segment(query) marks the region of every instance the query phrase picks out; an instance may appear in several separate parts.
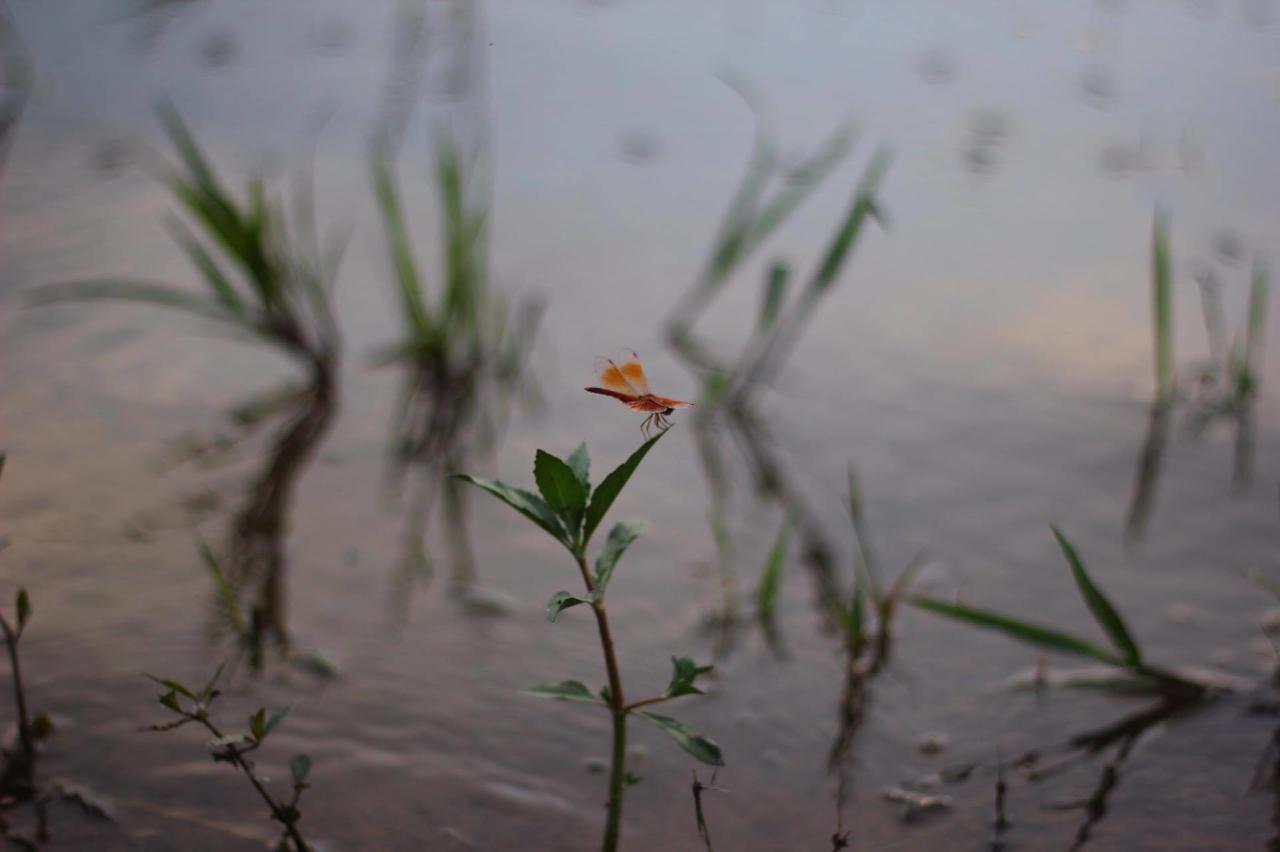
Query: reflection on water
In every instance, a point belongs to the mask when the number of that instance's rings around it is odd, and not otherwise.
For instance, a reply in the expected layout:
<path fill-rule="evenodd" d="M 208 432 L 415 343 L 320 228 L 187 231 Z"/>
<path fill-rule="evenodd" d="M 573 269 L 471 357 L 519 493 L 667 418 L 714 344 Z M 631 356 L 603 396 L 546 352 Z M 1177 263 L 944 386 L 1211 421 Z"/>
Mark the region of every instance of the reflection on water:
<path fill-rule="evenodd" d="M 1182 713 L 1166 698 L 1138 711 L 1101 692 L 1010 693 L 998 677 L 1029 662 L 1024 650 L 886 608 L 899 593 L 886 569 L 932 551 L 980 584 L 1001 610 L 1067 625 L 1061 572 L 1041 570 L 1044 523 L 1059 519 L 1104 557 L 1104 583 L 1136 626 L 1186 663 L 1212 662 L 1249 681 L 1258 672 L 1253 599 L 1216 570 L 1274 569 L 1274 486 L 1277 454 L 1261 331 L 1265 293 L 1249 308 L 1249 262 L 1265 261 L 1278 210 L 1267 190 L 1274 146 L 1275 29 L 1255 31 L 1251 10 L 1153 4 L 741 4 L 524 2 L 278 2 L 253 9 L 187 0 L 96 0 L 82 17 L 30 0 L 7 4 L 48 81 L 24 76 L 21 134 L 1 138 L 0 312 L 27 284 L 121 271 L 178 281 L 178 252 L 148 227 L 172 200 L 131 166 L 148 143 L 150 98 L 165 88 L 230 170 L 290 152 L 320 106 L 330 110 L 319 191 L 355 229 L 343 286 L 332 299 L 351 358 L 301 364 L 296 383 L 244 410 L 246 425 L 270 430 L 242 493 L 223 504 L 201 464 L 153 475 L 154 446 L 210 417 L 209 401 L 268 384 L 269 361 L 125 310 L 3 314 L 3 440 L 23 462 L 5 495 L 5 583 L 24 581 L 42 604 L 30 686 L 67 723 L 40 759 L 118 795 L 121 840 L 89 833 L 83 848 L 255 848 L 260 843 L 201 756 L 130 738 L 141 698 L 118 686 L 141 669 L 179 673 L 215 662 L 188 614 L 210 597 L 185 528 L 121 535 L 122 519 L 200 489 L 187 520 L 231 506 L 212 555 L 245 616 L 238 636 L 251 663 L 320 635 L 350 676 L 323 685 L 283 678 L 249 679 L 225 700 L 306 707 L 282 734 L 312 746 L 326 782 L 309 794 L 307 821 L 334 848 L 591 849 L 598 801 L 581 793 L 601 722 L 586 716 L 528 738 L 532 709 L 511 696 L 551 656 L 582 677 L 598 664 L 571 629 L 537 630 L 554 557 L 483 505 L 466 506 L 445 475 L 479 465 L 518 481 L 532 446 L 633 442 L 632 427 L 581 401 L 579 375 L 596 355 L 629 346 L 673 356 L 699 384 L 699 404 L 626 507 L 661 522 L 623 575 L 616 636 L 640 679 L 663 682 L 645 663 L 679 636 L 727 658 L 698 718 L 736 759 L 690 799 L 687 764 L 639 738 L 630 849 L 868 848 L 1163 848 L 1177 827 L 1195 848 L 1256 848 L 1280 831 L 1275 801 L 1241 795 L 1242 780 L 1275 720 L 1246 721 L 1231 697 Z M 1180 391 L 1135 415 L 1130 388 L 1150 382 L 1142 233 L 1157 201 L 1177 215 L 1179 239 L 1213 260 L 1171 288 L 1179 341 L 1209 339 L 1204 369 L 1179 347 Z M 939 767 L 920 732 L 985 762 L 946 793 L 903 779 Z M 859 509 L 850 538 L 840 501 L 847 458 L 874 484 L 875 551 Z M 714 636 L 704 636 L 687 565 L 711 547 L 716 557 Z M 758 139 L 709 70 L 726 66 L 759 83 Z M 852 110 L 897 152 L 894 162 L 852 156 L 852 134 L 822 132 Z M 503 592 L 505 619 L 467 618 L 478 578 Z M 883 195 L 893 204 L 893 234 L 862 239 Z M 379 134 L 386 189 L 370 191 L 369 134 Z M 549 361 L 532 388 L 527 367 L 535 331 Z M 390 595 L 404 629 L 387 633 L 385 566 L 396 566 Z M 409 599 L 431 562 L 451 581 Z M 547 311 L 508 295 L 528 285 L 546 292 Z M 523 396 L 543 392 L 549 401 L 539 418 L 523 417 Z M 948 806 L 907 824 L 900 811 L 946 800 Z M 398 516 L 384 511 L 388 483 L 405 502 Z M 1123 552 L 1121 519 L 1146 545 Z M 711 221 L 741 179 L 717 234 Z M 1223 500 L 1228 468 L 1240 494 Z"/>
<path fill-rule="evenodd" d="M 667 323 L 667 339 L 674 353 L 701 383 L 702 391 L 693 422 L 700 459 L 711 495 L 710 522 L 717 540 L 721 578 L 731 570 L 732 549 L 727 540 L 731 466 L 723 450 L 726 435 L 739 452 L 757 493 L 777 505 L 799 530 L 818 603 L 838 600 L 834 555 L 804 488 L 793 479 L 759 410 L 759 396 L 777 383 L 781 368 L 828 292 L 836 285 L 867 220 L 884 215 L 876 192 L 890 161 L 885 151 L 875 153 L 821 259 L 798 295 L 792 295 L 791 266 L 784 260 L 775 260 L 764 282 L 757 323 L 742 343 L 738 356 L 731 360 L 718 356 L 694 330 L 742 266 L 760 248 L 847 154 L 855 139 L 847 128 L 840 128 L 812 155 L 791 168 L 783 164 L 770 130 L 759 118 L 756 142 L 743 179 L 725 215 L 703 272 L 676 304 Z M 724 623 L 732 625 L 735 581 L 722 579 Z M 738 84 L 742 96 L 760 113 L 753 90 Z"/>
<path fill-rule="evenodd" d="M 0 179 L 3 179 L 5 165 L 12 139 L 30 93 L 32 82 L 31 64 L 20 35 L 9 12 L 7 3 L 0 2 Z"/>

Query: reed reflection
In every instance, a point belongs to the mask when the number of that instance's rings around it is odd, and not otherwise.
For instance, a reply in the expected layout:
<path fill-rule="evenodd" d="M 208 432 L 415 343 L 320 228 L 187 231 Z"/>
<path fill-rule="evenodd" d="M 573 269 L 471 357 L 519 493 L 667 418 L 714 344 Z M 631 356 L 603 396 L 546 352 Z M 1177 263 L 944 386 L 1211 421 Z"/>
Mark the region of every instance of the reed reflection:
<path fill-rule="evenodd" d="M 30 94 L 33 77 L 31 62 L 24 43 L 9 11 L 7 2 L 0 2 L 0 179 L 3 178 L 7 155 Z"/>
<path fill-rule="evenodd" d="M 434 6 L 419 2 L 406 3 L 398 11 L 377 129 L 371 144 L 372 178 L 393 275 L 401 326 L 400 338 L 379 347 L 371 359 L 376 367 L 394 367 L 402 374 L 388 441 L 386 478 L 390 492 L 398 498 L 407 494 L 401 557 L 389 588 L 388 610 L 395 624 L 406 620 L 414 587 L 433 578 L 435 562 L 427 545 L 432 518 L 438 515 L 450 555 L 450 591 L 474 612 L 497 613 L 503 605 L 479 592 L 469 539 L 467 490 L 448 474 L 477 467 L 497 449 L 515 404 L 537 408 L 541 397 L 527 365 L 544 309 L 538 300 L 511 300 L 494 287 L 489 262 L 489 227 L 492 202 L 492 167 L 483 100 L 486 45 L 479 5 L 471 0 L 453 0 Z M 395 164 L 424 91 L 448 108 L 436 119 L 433 139 L 434 181 L 439 229 L 437 281 L 433 283 L 410 234 Z"/>
<path fill-rule="evenodd" d="M 667 340 L 679 360 L 699 380 L 701 392 L 693 422 L 700 461 L 711 493 L 710 524 L 716 539 L 722 601 L 721 624 L 736 624 L 736 584 L 728 535 L 733 488 L 730 462 L 722 446 L 736 448 L 758 495 L 777 504 L 796 527 L 815 588 L 815 600 L 828 624 L 834 624 L 834 614 L 826 604 L 839 598 L 833 549 L 800 482 L 789 472 L 761 409 L 761 398 L 776 384 L 779 372 L 818 308 L 838 280 L 869 219 L 884 220 L 877 192 L 891 160 L 883 149 L 872 156 L 847 208 L 816 268 L 809 274 L 799 294 L 789 298 L 793 278 L 790 263 L 774 259 L 765 278 L 757 324 L 746 336 L 734 358 L 721 357 L 694 329 L 746 263 L 851 150 L 855 136 L 846 128 L 837 129 L 815 153 L 793 167 L 784 164 L 766 127 L 758 120 L 756 143 L 741 184 L 731 202 L 702 273 L 675 306 L 666 325 Z M 738 91 L 754 106 L 753 92 L 739 85 Z"/>
<path fill-rule="evenodd" d="M 302 385 L 259 398 L 252 406 L 258 423 L 283 412 L 286 416 L 262 468 L 251 482 L 247 499 L 230 524 L 224 560 L 208 559 L 216 581 L 218 624 L 234 623 L 233 610 L 247 613 L 236 633 L 254 668 L 261 668 L 268 643 L 287 659 L 293 654 L 287 618 L 285 534 L 297 483 L 331 424 L 336 410 L 340 336 L 330 296 L 346 242 L 338 239 L 322 247 L 316 227 L 309 180 L 296 197 L 292 217 L 287 217 L 282 202 L 269 197 L 262 178 L 251 179 L 244 201 L 228 191 L 176 109 L 165 103 L 158 114 L 180 159 L 180 167 L 168 169 L 163 178 L 193 224 L 173 216 L 167 223 L 171 234 L 201 276 L 203 293 L 143 280 L 120 278 L 79 281 L 36 288 L 30 296 L 35 304 L 88 300 L 123 300 L 180 310 L 209 321 L 222 330 L 272 349 L 300 365 L 306 377 Z"/>
<path fill-rule="evenodd" d="M 1156 393 L 1149 410 L 1147 431 L 1140 450 L 1125 525 L 1126 540 L 1133 542 L 1142 538 L 1151 513 L 1176 408 L 1185 407 L 1187 428 L 1193 436 L 1200 436 L 1220 422 L 1233 430 L 1232 489 L 1238 493 L 1246 491 L 1251 483 L 1255 451 L 1255 409 L 1260 388 L 1269 284 L 1265 267 L 1257 259 L 1253 267 L 1243 328 L 1232 339 L 1228 336 L 1221 281 L 1215 269 L 1205 264 L 1195 272 L 1209 351 L 1208 356 L 1188 369 L 1189 380 L 1180 384 L 1174 372 L 1172 267 L 1170 259 L 1167 218 L 1157 213 L 1152 240 L 1152 292 Z"/>

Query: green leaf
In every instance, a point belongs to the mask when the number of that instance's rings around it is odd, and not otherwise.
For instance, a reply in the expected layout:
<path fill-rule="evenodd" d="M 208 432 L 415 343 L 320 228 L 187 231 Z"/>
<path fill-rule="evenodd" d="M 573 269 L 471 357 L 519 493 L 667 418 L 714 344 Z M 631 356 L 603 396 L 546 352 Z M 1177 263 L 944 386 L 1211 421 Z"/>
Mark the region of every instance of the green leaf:
<path fill-rule="evenodd" d="M 565 591 L 559 591 L 550 598 L 546 607 L 548 621 L 554 622 L 560 613 L 566 609 L 582 604 L 588 604 L 593 603 L 593 597 L 582 598 Z"/>
<path fill-rule="evenodd" d="M 638 520 L 618 523 L 611 529 L 604 546 L 596 559 L 595 570 L 595 593 L 598 598 L 602 598 L 614 572 L 618 561 L 629 545 L 637 539 L 647 526 L 646 522 Z"/>
<path fill-rule="evenodd" d="M 238 600 L 232 588 L 207 542 L 202 539 L 197 542 L 197 547 L 203 561 L 213 581 L 216 593 L 224 615 L 233 628 L 238 632 L 243 632 L 245 626 L 239 610 Z"/>
<path fill-rule="evenodd" d="M 784 518 L 764 567 L 756 593 L 757 614 L 763 620 L 767 621 L 773 618 L 790 536 L 790 519 Z"/>
<path fill-rule="evenodd" d="M 198 698 L 202 702 L 207 702 L 214 696 L 216 685 L 227 664 L 225 661 L 218 665 L 215 671 L 201 691 Z"/>
<path fill-rule="evenodd" d="M 284 706 L 275 710 L 267 720 L 262 735 L 263 739 L 267 736 L 281 723 L 291 710 L 291 706 Z"/>
<path fill-rule="evenodd" d="M 585 514 L 582 540 L 584 547 L 587 542 L 650 449 L 662 438 L 665 432 L 661 432 L 640 446 L 625 462 L 613 470 L 600 484 L 592 495 Z"/>
<path fill-rule="evenodd" d="M 691 657 L 685 656 L 677 658 L 672 656 L 673 674 L 666 692 L 666 698 L 676 698 L 684 695 L 699 694 L 705 693 L 694 685 L 697 678 L 713 671 L 713 665 L 698 666 Z"/>
<path fill-rule="evenodd" d="M 265 708 L 260 708 L 249 718 L 249 727 L 254 739 L 261 741 L 265 735 L 265 727 L 266 713 Z"/>
<path fill-rule="evenodd" d="M 311 758 L 305 754 L 297 754 L 290 760 L 290 771 L 295 786 L 300 786 L 306 783 L 311 769 Z"/>
<path fill-rule="evenodd" d="M 758 328 L 762 331 L 770 330 L 777 320 L 782 308 L 785 297 L 789 275 L 789 268 L 783 261 L 775 261 L 771 267 L 766 282 L 761 307 Z"/>
<path fill-rule="evenodd" d="M 158 696 L 158 701 L 165 707 L 177 713 L 183 712 L 177 698 L 177 694 L 175 690 L 170 690 Z"/>
<path fill-rule="evenodd" d="M 549 699 L 575 701 L 598 704 L 604 703 L 601 699 L 591 693 L 585 685 L 575 680 L 567 680 L 554 684 L 544 684 L 522 691 L 526 694 Z"/>
<path fill-rule="evenodd" d="M 1127 664 L 1136 667 L 1142 665 L 1140 650 L 1118 612 L 1091 579 L 1072 545 L 1055 525 L 1050 527 L 1069 563 L 1076 583 L 1085 601 L 1096 620 L 1106 633 L 1112 644 Z"/>
<path fill-rule="evenodd" d="M 587 444 L 583 441 L 573 452 L 569 457 L 568 462 L 576 477 L 583 486 L 589 493 L 590 487 L 589 473 L 590 459 Z"/>
<path fill-rule="evenodd" d="M 562 518 L 571 535 L 576 535 L 587 500 L 587 492 L 574 471 L 566 462 L 540 449 L 535 454 L 534 472 L 535 481 L 544 499 L 554 512 Z"/>
<path fill-rule="evenodd" d="M 17 593 L 15 602 L 18 625 L 18 631 L 21 632 L 30 618 L 32 611 L 28 594 L 25 588 L 20 588 Z"/>
<path fill-rule="evenodd" d="M 698 734 L 692 733 L 685 724 L 673 718 L 649 712 L 639 711 L 638 715 L 648 719 L 668 733 L 683 749 L 699 761 L 715 766 L 723 766 L 724 764 L 720 748 L 710 739 Z"/>
<path fill-rule="evenodd" d="M 1110 652 L 1086 640 L 1057 630 L 956 603 L 951 603 L 920 596 L 913 596 L 906 599 L 910 604 L 950 618 L 1001 632 L 1020 640 L 1045 649 L 1095 659 L 1108 664 L 1123 667 L 1125 662 Z"/>
<path fill-rule="evenodd" d="M 455 474 L 455 478 L 471 483 L 491 493 L 538 525 L 572 550 L 572 546 L 556 514 L 542 498 L 532 493 L 495 480 L 485 479 L 464 474 Z"/>
<path fill-rule="evenodd" d="M 182 695 L 194 701 L 198 700 L 196 695 L 183 685 L 173 680 L 159 678 L 149 674 L 144 674 L 146 677 L 170 690 Z"/>
<path fill-rule="evenodd" d="M 629 770 L 625 772 L 623 780 L 625 785 L 628 787 L 634 786 L 638 784 L 642 781 L 642 777 Z"/>

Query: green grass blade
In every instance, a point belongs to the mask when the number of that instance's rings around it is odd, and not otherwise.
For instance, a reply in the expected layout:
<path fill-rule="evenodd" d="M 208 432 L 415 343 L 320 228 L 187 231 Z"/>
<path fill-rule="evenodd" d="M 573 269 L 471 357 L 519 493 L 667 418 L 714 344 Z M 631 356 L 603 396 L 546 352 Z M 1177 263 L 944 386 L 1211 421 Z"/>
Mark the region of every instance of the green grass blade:
<path fill-rule="evenodd" d="M 375 190 L 388 246 L 395 269 L 402 309 L 410 327 L 410 334 L 418 341 L 433 335 L 434 325 L 425 301 L 418 266 L 413 256 L 412 243 L 407 231 L 395 183 L 392 164 L 384 153 L 374 154 L 372 165 Z"/>
<path fill-rule="evenodd" d="M 780 315 L 785 298 L 789 277 L 789 268 L 783 261 L 777 261 L 772 265 L 764 288 L 758 325 L 758 331 L 767 331 L 773 327 Z"/>
<path fill-rule="evenodd" d="M 1140 650 L 1118 612 L 1092 580 L 1072 545 L 1056 526 L 1051 526 L 1053 533 L 1071 567 L 1072 573 L 1080 592 L 1091 612 L 1127 665 L 1138 667 L 1143 665 Z"/>
<path fill-rule="evenodd" d="M 838 276 L 868 217 L 879 215 L 875 195 L 892 159 L 890 152 L 886 149 L 880 149 L 873 156 L 858 186 L 852 203 L 840 227 L 837 231 L 811 284 L 812 291 L 821 292 L 830 288 Z"/>
<path fill-rule="evenodd" d="M 1107 650 L 1081 638 L 1050 628 L 957 603 L 951 603 L 922 596 L 912 596 L 905 599 L 907 603 L 949 618 L 1004 633 L 1016 639 L 1044 649 L 1093 659 L 1124 668 L 1125 662 Z"/>
<path fill-rule="evenodd" d="M 774 544 L 765 564 L 755 596 L 758 617 L 767 622 L 774 617 L 791 531 L 791 524 L 789 518 L 784 518 L 777 534 Z"/>
<path fill-rule="evenodd" d="M 121 279 L 102 279 L 98 280 L 66 282 L 40 286 L 27 291 L 27 302 L 32 305 L 43 305 L 64 302 L 108 300 L 131 301 L 180 310 L 209 319 L 229 324 L 256 334 L 259 328 L 243 318 L 230 313 L 223 304 L 199 295 L 182 291 L 165 284 Z"/>
<path fill-rule="evenodd" d="M 1154 362 L 1157 400 L 1162 402 L 1170 400 L 1174 391 L 1172 276 L 1170 255 L 1167 213 L 1158 210 L 1153 223 L 1152 242 L 1152 300 L 1155 343 Z"/>
<path fill-rule="evenodd" d="M 244 314 L 244 304 L 233 284 L 225 275 L 215 260 L 204 248 L 189 229 L 178 218 L 170 218 L 166 224 L 171 235 L 201 273 L 206 283 L 217 298 L 231 313 L 239 315 Z"/>

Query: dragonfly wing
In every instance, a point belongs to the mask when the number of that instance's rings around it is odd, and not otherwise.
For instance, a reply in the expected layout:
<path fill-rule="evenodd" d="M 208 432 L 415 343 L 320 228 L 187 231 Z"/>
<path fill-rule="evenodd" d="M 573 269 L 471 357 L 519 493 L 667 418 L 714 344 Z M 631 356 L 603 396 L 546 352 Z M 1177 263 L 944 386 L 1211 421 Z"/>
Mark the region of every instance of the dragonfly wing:
<path fill-rule="evenodd" d="M 649 397 L 664 408 L 679 409 L 693 406 L 695 403 L 686 402 L 664 397 L 654 396 Z"/>
<path fill-rule="evenodd" d="M 630 352 L 627 360 L 618 368 L 627 382 L 637 391 L 637 395 L 648 395 L 650 391 L 646 376 L 635 352 Z"/>

